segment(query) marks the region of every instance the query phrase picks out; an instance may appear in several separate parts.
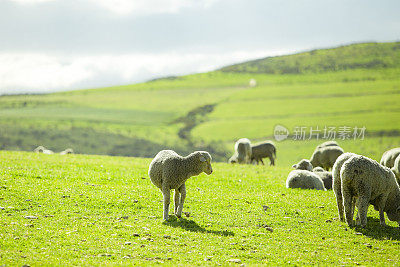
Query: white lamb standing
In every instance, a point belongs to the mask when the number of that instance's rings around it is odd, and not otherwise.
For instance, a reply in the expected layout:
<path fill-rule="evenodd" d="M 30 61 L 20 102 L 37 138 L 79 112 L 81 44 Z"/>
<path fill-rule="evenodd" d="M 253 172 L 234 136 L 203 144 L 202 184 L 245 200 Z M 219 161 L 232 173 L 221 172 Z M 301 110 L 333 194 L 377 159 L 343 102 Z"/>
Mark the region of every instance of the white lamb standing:
<path fill-rule="evenodd" d="M 175 208 L 174 213 L 179 218 L 181 217 L 183 206 L 186 196 L 186 190 L 185 183 L 190 177 L 199 175 L 200 173 L 204 172 L 208 175 L 212 174 L 211 155 L 205 151 L 197 151 L 192 153 L 185 157 L 180 156 L 175 152 L 171 150 L 161 150 L 155 157 L 150 164 L 148 173 L 152 183 L 162 191 L 163 197 L 163 219 L 168 221 L 168 216 L 170 200 L 170 190 L 175 189 L 174 200 Z"/>
<path fill-rule="evenodd" d="M 379 213 L 381 226 L 386 226 L 384 212 L 387 213 L 389 220 L 396 221 L 400 224 L 400 189 L 393 173 L 390 169 L 381 165 L 376 161 L 360 155 L 355 155 L 343 163 L 340 173 L 342 184 L 342 191 L 345 217 L 349 226 L 353 226 L 353 208 L 354 198 L 357 197 L 357 203 L 359 220 L 356 222 L 365 228 L 367 222 L 367 213 L 368 207 L 371 203 Z"/>

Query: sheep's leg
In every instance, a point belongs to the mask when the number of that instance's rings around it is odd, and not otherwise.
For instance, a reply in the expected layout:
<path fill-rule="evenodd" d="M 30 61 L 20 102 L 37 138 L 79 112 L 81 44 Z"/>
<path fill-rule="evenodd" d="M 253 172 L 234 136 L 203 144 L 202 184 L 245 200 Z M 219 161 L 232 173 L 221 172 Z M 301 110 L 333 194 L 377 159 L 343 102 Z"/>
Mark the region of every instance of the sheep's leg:
<path fill-rule="evenodd" d="M 357 198 L 355 197 L 353 197 L 352 207 L 353 213 L 354 215 L 355 209 L 356 204 L 358 207 Z M 356 219 L 356 225 L 361 225 L 360 216 L 359 212 L 357 210 Z"/>
<path fill-rule="evenodd" d="M 353 198 L 350 192 L 344 191 L 344 190 L 342 191 L 343 195 L 343 203 L 345 216 L 346 222 L 347 222 L 349 226 L 353 226 L 353 215 L 352 202 Z"/>
<path fill-rule="evenodd" d="M 344 221 L 344 216 L 343 203 L 343 199 L 340 185 L 340 183 L 338 187 L 335 182 L 334 187 L 334 191 L 336 195 L 337 204 L 339 216 L 339 220 L 342 221 Z"/>
<path fill-rule="evenodd" d="M 263 166 L 264 165 L 265 165 L 261 157 L 260 160 Z"/>
<path fill-rule="evenodd" d="M 364 196 L 360 196 L 358 199 L 358 211 L 360 219 L 361 226 L 364 228 L 366 226 L 367 222 L 367 212 L 369 204 L 369 200 L 368 198 Z"/>
<path fill-rule="evenodd" d="M 163 196 L 163 218 L 164 220 L 168 220 L 168 216 L 170 201 L 170 189 L 165 187 L 164 186 L 162 190 Z"/>
<path fill-rule="evenodd" d="M 184 202 L 186 197 L 186 188 L 184 183 L 178 190 L 179 190 L 180 194 L 180 202 L 178 206 L 178 208 L 175 215 L 179 218 L 180 218 L 182 213 L 183 207 Z"/>
<path fill-rule="evenodd" d="M 383 209 L 384 209 L 385 204 L 387 200 L 387 195 L 382 195 L 379 200 L 378 204 L 378 208 L 380 217 L 380 225 L 382 226 L 386 226 L 384 211 Z"/>
<path fill-rule="evenodd" d="M 174 192 L 174 213 L 176 214 L 178 209 L 180 196 L 180 193 L 178 189 L 175 189 Z"/>
<path fill-rule="evenodd" d="M 272 155 L 269 155 L 270 162 L 270 166 L 274 166 L 275 164 L 274 163 L 274 159 Z"/>

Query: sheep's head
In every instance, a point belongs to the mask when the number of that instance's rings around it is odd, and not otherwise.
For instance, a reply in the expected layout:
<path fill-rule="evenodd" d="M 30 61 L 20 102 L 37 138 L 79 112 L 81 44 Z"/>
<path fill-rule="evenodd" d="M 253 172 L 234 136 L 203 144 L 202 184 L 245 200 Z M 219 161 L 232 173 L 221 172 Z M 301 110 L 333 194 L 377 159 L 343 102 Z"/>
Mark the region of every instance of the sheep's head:
<path fill-rule="evenodd" d="M 198 154 L 197 156 L 203 171 L 204 172 L 208 175 L 209 175 L 213 172 L 211 164 L 212 158 L 210 154 L 208 152 L 204 151 L 198 151 L 197 154 Z"/>
<path fill-rule="evenodd" d="M 233 156 L 230 158 L 229 157 L 228 163 L 233 164 L 237 163 L 238 161 L 236 156 L 235 155 Z"/>
<path fill-rule="evenodd" d="M 389 220 L 392 221 L 397 221 L 399 224 L 400 227 L 400 207 L 399 205 L 395 211 L 388 211 L 386 212 Z"/>
<path fill-rule="evenodd" d="M 311 163 L 309 163 L 311 162 L 305 159 L 302 160 L 298 163 L 293 165 L 292 167 L 295 169 L 304 170 L 312 171 L 313 167 Z"/>

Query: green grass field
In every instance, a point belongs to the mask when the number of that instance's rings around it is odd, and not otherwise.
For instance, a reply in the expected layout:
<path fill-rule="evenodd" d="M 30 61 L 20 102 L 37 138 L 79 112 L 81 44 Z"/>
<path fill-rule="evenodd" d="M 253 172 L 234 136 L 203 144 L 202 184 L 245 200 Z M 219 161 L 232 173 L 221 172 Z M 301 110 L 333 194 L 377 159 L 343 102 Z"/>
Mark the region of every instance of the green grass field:
<path fill-rule="evenodd" d="M 387 220 L 388 226 L 384 228 L 380 227 L 378 213 L 370 207 L 367 228 L 351 228 L 337 219 L 336 202 L 332 191 L 285 189 L 285 180 L 290 167 L 266 168 L 262 166 L 243 165 L 213 164 L 214 172 L 209 176 L 202 174 L 186 181 L 188 196 L 183 210 L 190 215 L 178 221 L 174 216 L 165 224 L 162 220 L 162 198 L 160 190 L 152 185 L 147 175 L 149 159 L 99 156 L 70 155 L 66 156 L 2 151 L 0 157 L 0 265 L 11 266 L 44 266 L 77 265 L 81 266 L 118 265 L 155 265 L 161 263 L 172 265 L 223 265 L 234 264 L 235 259 L 246 265 L 303 265 L 307 264 L 330 265 L 343 265 L 396 266 L 400 260 L 399 248 L 400 232 L 396 224 Z"/>
<path fill-rule="evenodd" d="M 293 133 L 295 127 L 304 126 L 322 129 L 326 126 L 366 127 L 365 141 L 338 140 L 341 145 L 364 152 L 356 147 L 371 145 L 367 152 L 378 158 L 384 150 L 400 145 L 400 109 L 398 104 L 400 100 L 400 42 L 359 44 L 330 49 L 317 50 L 293 55 L 268 58 L 230 66 L 213 72 L 161 79 L 139 84 L 39 95 L 0 96 L 0 150 L 32 150 L 40 144 L 57 152 L 69 147 L 79 154 L 99 154 L 144 157 L 152 157 L 161 149 L 171 148 L 182 154 L 187 154 L 195 150 L 206 150 L 212 152 L 215 161 L 225 162 L 233 152 L 234 141 L 246 136 L 254 142 L 273 138 L 273 127 L 278 124 L 286 127 Z M 285 166 L 300 158 L 307 158 L 317 142 L 307 140 L 294 142 L 289 140 L 277 144 L 278 156 L 277 164 Z M 257 86 L 251 89 L 248 85 L 251 78 L 257 79 Z M 199 113 L 205 105 L 212 105 L 211 112 Z M 298 71 L 294 71 L 293 66 L 297 66 Z"/>
<path fill-rule="evenodd" d="M 257 265 L 265 264 L 276 265 L 399 265 L 400 231 L 392 221 L 383 229 L 379 224 L 378 213 L 370 207 L 367 229 L 351 228 L 337 220 L 336 201 L 332 191 L 292 190 L 285 188 L 285 181 L 292 165 L 301 159 L 310 157 L 316 145 L 325 140 L 308 139 L 309 129 L 329 127 L 367 127 L 364 138 L 336 139 L 344 150 L 361 154 L 379 160 L 385 150 L 400 146 L 400 43 L 360 44 L 263 59 L 230 66 L 213 72 L 161 79 L 139 84 L 39 95 L 0 96 L 0 234 L 0 266 L 119 265 L 222 265 L 234 264 Z M 189 215 L 180 220 L 174 217 L 168 222 L 162 222 L 162 194 L 149 180 L 147 172 L 151 158 L 160 150 L 169 148 L 185 155 L 197 149 L 212 153 L 214 173 L 191 178 L 186 184 L 188 193 L 184 209 Z M 254 142 L 272 138 L 275 125 L 284 125 L 292 133 L 287 140 L 277 143 L 277 166 L 231 165 L 224 163 L 233 152 L 234 141 L 246 136 Z M 40 144 L 58 152 L 70 146 L 77 153 L 98 155 L 47 155 L 17 151 L 31 151 Z M 293 140 L 294 129 L 305 126 L 307 137 L 303 140 Z M 251 78 L 257 79 L 257 86 L 251 89 L 248 85 Z"/>

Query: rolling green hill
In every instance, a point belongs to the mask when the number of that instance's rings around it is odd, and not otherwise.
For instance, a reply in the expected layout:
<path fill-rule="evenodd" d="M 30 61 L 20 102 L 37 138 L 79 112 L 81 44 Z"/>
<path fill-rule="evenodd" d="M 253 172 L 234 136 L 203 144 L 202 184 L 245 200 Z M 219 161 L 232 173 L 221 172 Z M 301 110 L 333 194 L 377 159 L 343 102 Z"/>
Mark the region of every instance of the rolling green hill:
<path fill-rule="evenodd" d="M 365 43 L 343 46 L 337 48 L 316 50 L 285 56 L 269 57 L 265 58 L 225 67 L 220 70 L 230 72 L 263 73 L 278 74 L 316 73 L 354 69 L 375 69 L 399 67 L 400 63 L 400 42 L 392 43 Z"/>
<path fill-rule="evenodd" d="M 342 140 L 338 140 L 345 150 L 362 153 L 374 158 L 379 158 L 383 151 L 394 146 L 400 146 L 400 43 L 387 43 L 358 44 L 330 49 L 324 49 L 292 55 L 269 58 L 231 66 L 212 72 L 162 79 L 131 85 L 39 95 L 0 96 L 0 150 L 32 150 L 37 146 L 42 145 L 57 152 L 69 147 L 82 154 L 102 154 L 128 156 L 153 157 L 160 149 L 174 149 L 179 153 L 186 154 L 194 150 L 208 150 L 217 161 L 226 161 L 233 151 L 233 143 L 239 138 L 248 136 L 253 142 L 273 138 L 274 125 L 284 125 L 290 132 L 289 140 L 278 143 L 278 165 L 288 165 L 299 159 L 309 157 L 317 143 L 316 136 L 308 140 L 310 128 L 319 129 L 321 139 L 324 127 L 334 127 L 338 135 L 341 127 L 366 128 L 365 138 L 352 138 L 351 133 Z M 292 140 L 297 127 L 305 127 L 305 140 Z M 257 80 L 257 87 L 249 87 L 249 79 Z M 296 65 L 297 70 L 290 70 Z"/>

